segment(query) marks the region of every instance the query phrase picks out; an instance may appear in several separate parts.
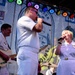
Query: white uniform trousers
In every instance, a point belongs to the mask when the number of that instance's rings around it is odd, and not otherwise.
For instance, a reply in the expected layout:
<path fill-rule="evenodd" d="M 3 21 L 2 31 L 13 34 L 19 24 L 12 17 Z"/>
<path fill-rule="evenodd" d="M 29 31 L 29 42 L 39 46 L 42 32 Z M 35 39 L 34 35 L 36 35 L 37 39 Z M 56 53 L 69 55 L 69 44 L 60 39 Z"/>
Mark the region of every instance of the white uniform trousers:
<path fill-rule="evenodd" d="M 37 75 L 38 71 L 38 54 L 27 50 L 29 48 L 24 49 L 26 48 L 20 48 L 17 56 L 18 70 L 18 75 Z"/>

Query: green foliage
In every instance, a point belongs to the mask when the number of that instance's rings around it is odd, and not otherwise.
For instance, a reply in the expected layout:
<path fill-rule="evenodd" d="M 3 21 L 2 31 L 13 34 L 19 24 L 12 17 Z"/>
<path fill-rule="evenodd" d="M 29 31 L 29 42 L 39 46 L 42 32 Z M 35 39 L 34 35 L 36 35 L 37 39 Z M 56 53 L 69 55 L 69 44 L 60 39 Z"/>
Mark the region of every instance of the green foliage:
<path fill-rule="evenodd" d="M 41 63 L 41 65 L 44 63 L 48 62 L 51 63 L 55 63 L 55 65 L 58 61 L 58 57 L 59 56 L 55 55 L 54 51 L 56 48 L 56 46 L 53 47 L 48 50 L 49 51 L 44 53 L 46 54 L 40 53 L 39 54 L 39 59 Z M 45 66 L 42 66 L 42 70 L 47 69 L 49 67 Z"/>

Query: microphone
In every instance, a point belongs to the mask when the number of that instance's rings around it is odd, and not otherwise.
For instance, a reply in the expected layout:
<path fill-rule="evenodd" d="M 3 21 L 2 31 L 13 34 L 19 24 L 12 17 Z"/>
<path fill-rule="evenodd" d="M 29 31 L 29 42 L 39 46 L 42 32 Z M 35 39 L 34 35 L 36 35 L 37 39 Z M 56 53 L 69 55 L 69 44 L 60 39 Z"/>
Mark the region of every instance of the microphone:
<path fill-rule="evenodd" d="M 43 23 L 49 26 L 50 26 L 52 25 L 46 22 L 44 20 Z"/>
<path fill-rule="evenodd" d="M 42 23 L 46 24 L 46 25 L 50 26 L 52 25 L 44 21 Z M 38 16 L 41 18 L 42 18 L 41 14 L 39 12 Z"/>
<path fill-rule="evenodd" d="M 64 40 L 65 36 L 63 37 L 61 37 L 57 40 L 59 41 Z"/>

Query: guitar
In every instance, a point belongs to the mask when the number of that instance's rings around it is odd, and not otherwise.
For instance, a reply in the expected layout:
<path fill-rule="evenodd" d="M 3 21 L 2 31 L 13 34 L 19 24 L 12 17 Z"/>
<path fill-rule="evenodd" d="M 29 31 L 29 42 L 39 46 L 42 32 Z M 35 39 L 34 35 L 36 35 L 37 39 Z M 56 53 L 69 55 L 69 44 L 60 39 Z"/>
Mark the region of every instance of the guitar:
<path fill-rule="evenodd" d="M 6 66 L 7 62 L 11 59 L 11 60 L 15 60 L 17 58 L 15 58 L 17 54 L 12 54 L 12 51 L 10 50 L 1 50 L 0 48 L 0 67 Z"/>

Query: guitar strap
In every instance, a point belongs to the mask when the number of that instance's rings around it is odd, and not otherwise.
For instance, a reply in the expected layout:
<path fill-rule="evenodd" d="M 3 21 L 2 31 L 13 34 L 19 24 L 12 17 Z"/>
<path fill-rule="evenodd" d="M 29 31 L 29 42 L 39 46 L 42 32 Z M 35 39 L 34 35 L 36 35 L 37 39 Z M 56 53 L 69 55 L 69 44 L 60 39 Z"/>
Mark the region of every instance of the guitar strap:
<path fill-rule="evenodd" d="M 11 51 L 11 49 L 8 43 L 6 44 L 8 44 L 8 47 Z"/>

